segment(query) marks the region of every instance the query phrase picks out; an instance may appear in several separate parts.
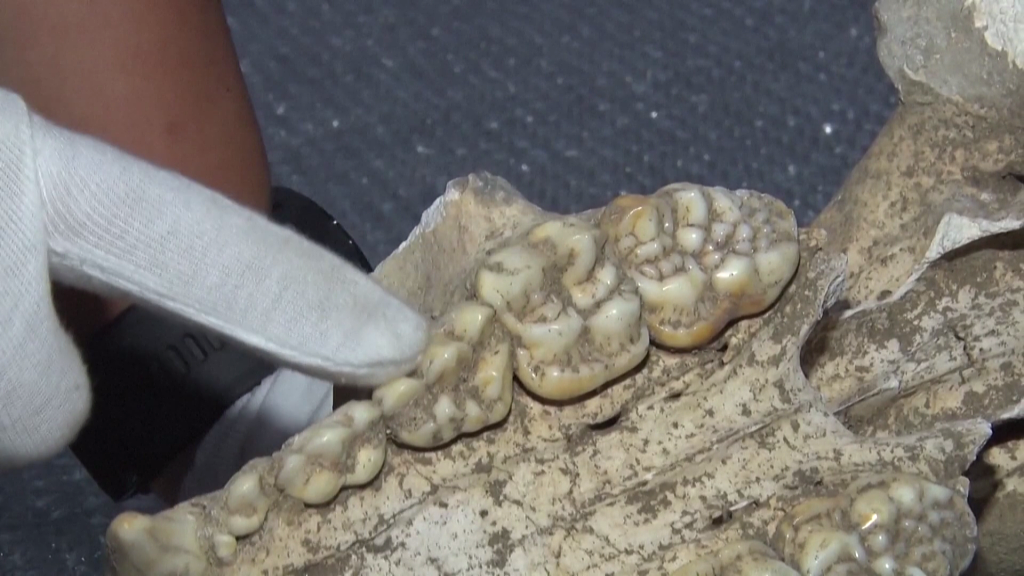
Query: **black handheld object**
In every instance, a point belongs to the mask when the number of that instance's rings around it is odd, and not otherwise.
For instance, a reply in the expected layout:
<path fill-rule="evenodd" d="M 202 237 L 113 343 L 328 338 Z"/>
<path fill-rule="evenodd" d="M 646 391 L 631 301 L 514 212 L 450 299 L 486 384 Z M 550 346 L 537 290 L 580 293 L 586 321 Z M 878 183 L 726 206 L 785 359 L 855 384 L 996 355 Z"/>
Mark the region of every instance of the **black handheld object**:
<path fill-rule="evenodd" d="M 254 388 L 277 368 L 270 362 L 201 329 L 139 306 L 132 306 L 82 347 L 93 390 L 93 408 L 89 419 L 70 449 L 105 493 L 118 502 L 147 491 L 148 486 L 175 457 L 201 439 L 232 404 Z M 320 205 L 290 189 L 276 186 L 272 192 L 272 220 L 290 227 L 369 273 L 373 268 L 349 234 Z"/>

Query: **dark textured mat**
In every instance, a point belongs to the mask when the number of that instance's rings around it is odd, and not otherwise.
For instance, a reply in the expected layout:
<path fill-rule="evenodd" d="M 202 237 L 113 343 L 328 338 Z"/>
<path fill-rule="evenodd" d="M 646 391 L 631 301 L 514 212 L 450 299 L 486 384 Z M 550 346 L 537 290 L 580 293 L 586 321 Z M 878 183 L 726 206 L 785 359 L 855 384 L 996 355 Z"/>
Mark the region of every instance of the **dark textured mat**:
<path fill-rule="evenodd" d="M 825 205 L 893 109 L 896 99 L 875 58 L 870 2 L 754 1 L 672 2 L 440 0 L 416 5 L 395 0 L 326 2 L 228 0 L 227 9 L 269 147 L 276 181 L 307 193 L 336 213 L 375 264 L 398 245 L 450 179 L 481 169 L 504 176 L 533 201 L 551 210 L 574 211 L 601 205 L 621 191 L 649 192 L 666 183 L 682 180 L 758 189 L 786 200 L 805 224 Z M 100 574 L 102 535 L 115 509 L 65 454 L 53 462 L 3 477 L 0 483 L 0 575 Z"/>

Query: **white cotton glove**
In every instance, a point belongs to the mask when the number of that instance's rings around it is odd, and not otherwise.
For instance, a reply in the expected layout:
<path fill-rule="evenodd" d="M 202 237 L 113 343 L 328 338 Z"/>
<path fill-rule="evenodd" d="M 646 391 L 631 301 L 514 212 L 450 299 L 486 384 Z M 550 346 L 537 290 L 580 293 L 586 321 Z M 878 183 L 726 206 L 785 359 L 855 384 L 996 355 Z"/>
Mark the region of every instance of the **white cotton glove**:
<path fill-rule="evenodd" d="M 123 296 L 204 327 L 300 371 L 334 381 L 371 387 L 409 371 L 426 343 L 426 320 L 352 265 L 297 234 L 177 174 L 156 167 L 97 140 L 63 129 L 33 113 L 19 96 L 0 89 L 0 319 L 0 468 L 23 465 L 51 456 L 71 442 L 89 414 L 91 396 L 87 375 L 78 351 L 58 320 L 51 298 L 51 280 L 105 295 Z"/>

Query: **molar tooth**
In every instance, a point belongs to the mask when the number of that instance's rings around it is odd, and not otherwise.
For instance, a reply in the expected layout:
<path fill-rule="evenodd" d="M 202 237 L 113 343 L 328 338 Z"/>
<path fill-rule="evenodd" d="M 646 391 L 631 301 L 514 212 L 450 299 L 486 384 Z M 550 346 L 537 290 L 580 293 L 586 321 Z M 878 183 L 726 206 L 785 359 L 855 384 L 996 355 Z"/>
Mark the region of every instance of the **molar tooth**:
<path fill-rule="evenodd" d="M 275 481 L 277 487 L 287 494 L 309 505 L 321 505 L 333 499 L 343 487 L 362 485 L 372 480 L 384 465 L 386 440 L 381 422 L 384 410 L 371 401 L 352 401 L 343 405 L 331 415 L 289 439 L 274 457 L 280 466 Z"/>
<path fill-rule="evenodd" d="M 714 270 L 721 266 L 724 258 L 723 253 L 715 250 L 708 250 L 701 255 L 700 266 L 702 269 L 709 272 Z"/>
<path fill-rule="evenodd" d="M 737 225 L 733 236 L 733 240 L 738 243 L 743 242 L 752 242 L 754 239 L 754 231 L 751 225 L 746 222 L 742 222 Z"/>
<path fill-rule="evenodd" d="M 963 572 L 973 557 L 977 531 L 974 519 L 965 499 L 952 491 L 917 477 L 901 474 L 870 475 L 854 482 L 840 496 L 813 499 L 794 507 L 778 524 L 772 539 L 773 545 L 786 561 L 801 568 L 803 574 L 859 574 L 869 566 L 879 575 L 929 574 L 950 576 Z M 931 529 L 923 502 L 930 491 L 949 495 L 949 499 L 933 506 L 950 515 Z"/>
<path fill-rule="evenodd" d="M 266 484 L 263 475 L 271 463 L 270 458 L 258 458 L 248 463 L 230 478 L 223 491 L 223 520 L 225 528 L 229 534 L 235 537 L 244 537 L 256 532 L 263 524 L 270 507 L 279 494 L 275 488 Z"/>
<path fill-rule="evenodd" d="M 214 554 L 223 565 L 230 565 L 235 561 L 237 550 L 237 541 L 235 537 L 228 534 L 219 533 L 213 535 L 211 538 L 212 549 Z"/>
<path fill-rule="evenodd" d="M 640 245 L 634 250 L 634 254 L 637 261 L 646 262 L 650 262 L 655 261 L 663 256 L 665 252 L 665 248 L 663 244 L 656 240 L 653 240 Z"/>
<path fill-rule="evenodd" d="M 824 576 L 831 567 L 843 560 L 861 561 L 867 556 L 858 540 L 856 535 L 832 530 L 818 530 L 809 534 L 797 562 L 802 573 L 808 576 Z"/>
<path fill-rule="evenodd" d="M 677 220 L 683 225 L 704 227 L 708 225 L 709 221 L 709 206 L 706 198 L 699 190 L 693 189 L 677 191 L 673 196 L 676 205 L 677 213 Z"/>
<path fill-rule="evenodd" d="M 630 196 L 617 198 L 600 214 L 599 224 L 611 240 L 609 246 L 625 272 L 637 283 L 644 303 L 643 315 L 653 340 L 659 344 L 674 348 L 694 348 L 710 343 L 731 320 L 764 312 L 777 300 L 799 265 L 799 248 L 795 215 L 778 199 L 747 190 L 731 191 L 721 188 L 682 183 L 665 186 L 649 197 Z M 630 234 L 639 213 L 649 220 L 657 218 L 663 230 L 675 221 L 679 226 L 656 247 L 623 243 L 622 239 Z M 681 270 L 694 275 L 687 277 L 678 275 Z"/>
<path fill-rule="evenodd" d="M 541 286 L 539 295 L 529 296 L 508 291 L 499 299 L 492 294 L 480 293 L 476 296 L 496 309 L 498 320 L 514 339 L 515 374 L 527 389 L 544 398 L 562 400 L 583 395 L 620 376 L 640 363 L 647 353 L 650 335 L 643 324 L 637 282 L 620 271 L 606 252 L 609 236 L 597 226 L 574 217 L 549 220 L 535 227 L 507 248 L 533 254 L 546 254 L 546 261 L 534 267 L 544 271 L 544 277 L 529 286 Z M 659 279 L 662 274 L 657 268 L 667 266 L 662 262 L 643 264 L 643 258 L 658 258 L 673 239 L 663 233 L 664 221 L 658 207 L 637 201 L 639 197 L 623 196 L 609 210 L 619 213 L 616 242 L 622 245 L 623 238 L 635 238 L 639 241 L 631 253 L 638 266 L 651 266 L 646 272 Z M 507 303 L 527 300 L 529 305 L 516 308 Z M 493 264 L 485 259 L 481 269 L 488 270 Z M 681 256 L 667 262 L 682 263 Z"/>
<path fill-rule="evenodd" d="M 425 392 L 426 388 L 425 383 L 420 379 L 408 377 L 401 377 L 379 387 L 374 391 L 373 398 L 380 405 L 385 416 L 390 416 L 400 411 Z"/>
<path fill-rule="evenodd" d="M 584 320 L 574 310 L 570 309 L 562 312 L 553 320 L 546 322 L 522 322 L 512 317 L 506 320 L 506 327 L 523 341 L 523 346 L 518 349 L 517 354 L 529 354 L 531 359 L 541 362 L 549 362 L 563 354 L 578 341 L 584 327 Z"/>
<path fill-rule="evenodd" d="M 585 280 L 576 285 L 568 288 L 571 297 L 574 305 L 581 310 L 587 310 L 609 297 L 621 281 L 620 274 L 617 268 L 611 262 L 607 262 L 598 269 L 591 280 Z"/>
<path fill-rule="evenodd" d="M 725 256 L 721 265 L 711 276 L 711 285 L 721 294 L 733 297 L 741 297 L 750 291 L 756 286 L 755 279 L 755 264 L 751 258 L 744 256 L 730 253 Z"/>
<path fill-rule="evenodd" d="M 760 282 L 764 285 L 773 288 L 788 282 L 795 270 L 799 257 L 799 248 L 796 242 L 782 242 L 772 247 L 757 253 L 753 256 Z"/>
<path fill-rule="evenodd" d="M 212 569 L 201 544 L 197 520 L 186 508 L 176 507 L 151 516 L 134 512 L 125 512 L 116 517 L 107 529 L 106 537 L 112 561 L 118 568 L 119 574 L 126 576 L 205 576 Z"/>
<path fill-rule="evenodd" d="M 887 494 L 880 490 L 874 489 L 865 492 L 857 497 L 851 505 L 851 513 L 853 521 L 857 524 L 860 530 L 865 530 L 878 526 L 884 528 L 893 527 L 897 516 L 897 511 Z"/>
<path fill-rule="evenodd" d="M 897 576 L 898 565 L 892 556 L 882 555 L 871 563 L 871 568 L 880 576 Z"/>
<path fill-rule="evenodd" d="M 513 380 L 511 349 L 508 334 L 499 323 L 496 309 L 486 303 L 468 301 L 457 304 L 434 325 L 430 342 L 414 373 L 386 384 L 374 391 L 373 398 L 383 409 L 389 432 L 397 442 L 417 448 L 431 448 L 447 443 L 460 435 L 474 433 L 503 419 L 511 409 Z M 543 268 L 543 261 L 522 266 L 505 268 L 509 254 L 540 254 L 529 247 L 525 250 L 498 250 L 496 260 L 490 262 L 496 269 L 481 269 L 477 276 L 477 286 L 485 285 L 485 296 L 504 306 L 542 316 L 548 313 L 548 306 L 532 281 L 524 282 L 508 277 L 504 286 L 487 284 L 492 280 L 497 282 L 514 269 L 525 270 L 527 275 Z M 529 292 L 523 293 L 508 290 L 509 285 Z"/>
<path fill-rule="evenodd" d="M 753 255 L 754 251 L 753 247 L 750 242 L 738 242 L 733 248 L 733 252 L 737 253 L 742 255 L 749 256 Z"/>
<path fill-rule="evenodd" d="M 689 254 L 695 254 L 702 250 L 705 244 L 707 237 L 707 233 L 703 228 L 692 226 L 686 226 L 679 229 L 675 234 L 676 242 L 683 251 Z"/>
<path fill-rule="evenodd" d="M 645 245 L 651 244 L 657 237 L 662 224 L 657 217 L 655 213 L 651 212 L 647 212 L 637 219 L 633 229 L 633 234 L 638 240 L 642 244 L 641 248 Z"/>
<path fill-rule="evenodd" d="M 746 199 L 750 198 L 750 192 L 745 190 L 729 191 L 722 187 L 711 187 L 706 190 L 711 205 L 713 216 L 713 220 L 730 224 L 735 224 L 740 222 L 743 218 L 741 203 L 741 198 Z"/>
<path fill-rule="evenodd" d="M 713 222 L 711 226 L 711 231 L 710 236 L 715 245 L 719 246 L 723 246 L 733 234 L 734 228 L 732 225 L 724 222 Z"/>
<path fill-rule="evenodd" d="M 512 245 L 496 252 L 487 259 L 487 266 L 481 268 L 476 274 L 475 291 L 481 300 L 496 309 L 507 307 L 513 310 L 520 310 L 525 307 L 530 294 L 540 290 L 544 275 L 543 267 L 545 260 L 544 254 L 534 248 L 523 245 Z"/>

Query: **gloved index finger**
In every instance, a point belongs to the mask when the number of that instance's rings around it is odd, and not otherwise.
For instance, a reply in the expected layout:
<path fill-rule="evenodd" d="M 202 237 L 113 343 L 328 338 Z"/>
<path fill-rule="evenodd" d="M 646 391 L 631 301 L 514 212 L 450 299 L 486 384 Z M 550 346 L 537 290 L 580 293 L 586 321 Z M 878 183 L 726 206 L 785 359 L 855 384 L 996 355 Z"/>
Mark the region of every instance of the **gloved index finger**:
<path fill-rule="evenodd" d="M 352 384 L 374 385 L 410 371 L 426 342 L 426 319 L 355 267 L 299 235 L 178 174 L 157 167 L 89 137 L 68 131 L 28 112 L 34 135 L 39 188 L 45 203 L 52 274 L 57 279 L 92 291 L 127 294 L 136 301 L 191 321 L 303 371 Z"/>

